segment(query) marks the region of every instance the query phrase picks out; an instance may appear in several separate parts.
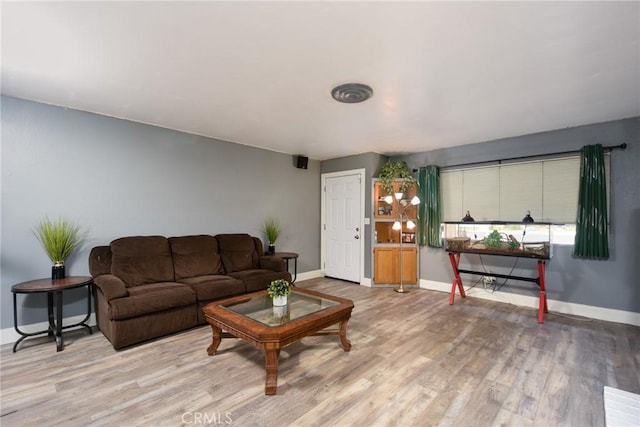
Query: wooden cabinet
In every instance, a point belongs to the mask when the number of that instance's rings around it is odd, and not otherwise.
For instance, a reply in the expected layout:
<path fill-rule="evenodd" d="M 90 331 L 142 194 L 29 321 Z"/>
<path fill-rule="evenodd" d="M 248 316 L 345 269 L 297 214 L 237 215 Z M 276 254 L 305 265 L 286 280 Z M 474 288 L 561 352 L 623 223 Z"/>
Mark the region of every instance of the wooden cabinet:
<path fill-rule="evenodd" d="M 400 247 L 379 246 L 374 248 L 374 284 L 400 284 Z M 417 284 L 417 249 L 415 246 L 407 247 L 402 247 L 402 270 L 403 284 Z"/>
<path fill-rule="evenodd" d="M 374 180 L 373 187 L 373 230 L 374 234 L 373 251 L 373 285 L 379 285 L 400 284 L 400 249 L 402 245 L 402 283 L 413 285 L 417 284 L 417 258 L 418 252 L 416 244 L 416 228 L 410 227 L 410 223 L 417 224 L 417 206 L 411 205 L 411 200 L 416 194 L 417 188 L 414 186 L 403 193 L 403 197 L 398 201 L 393 194 L 389 194 L 383 189 L 379 181 Z M 394 191 L 399 191 L 401 182 L 394 182 Z M 394 228 L 394 223 L 401 223 L 401 227 Z"/>

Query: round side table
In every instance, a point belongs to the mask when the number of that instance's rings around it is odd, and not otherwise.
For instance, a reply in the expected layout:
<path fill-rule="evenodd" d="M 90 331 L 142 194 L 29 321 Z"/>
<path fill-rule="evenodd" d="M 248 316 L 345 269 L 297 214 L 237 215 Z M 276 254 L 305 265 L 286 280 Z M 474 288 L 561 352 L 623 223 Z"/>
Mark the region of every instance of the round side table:
<path fill-rule="evenodd" d="M 80 326 L 86 328 L 90 335 L 93 329 L 86 323 L 91 315 L 91 288 L 93 281 L 91 277 L 85 276 L 72 276 L 61 279 L 39 279 L 12 285 L 14 316 L 14 328 L 21 336 L 15 343 L 13 347 L 13 352 L 16 352 L 18 346 L 25 338 L 45 334 L 55 337 L 57 351 L 61 351 L 65 348 L 61 330 Z M 47 293 L 48 319 L 49 326 L 46 330 L 30 333 L 23 332 L 19 329 L 17 319 L 17 294 L 22 294 L 43 293 Z M 88 302 L 87 315 L 81 322 L 65 326 L 62 325 L 63 292 L 66 290 L 87 286 L 88 294 Z"/>
<path fill-rule="evenodd" d="M 293 278 L 291 282 L 292 284 L 295 283 L 297 276 L 297 260 L 299 256 L 299 254 L 298 253 L 288 252 L 276 252 L 272 254 L 269 255 L 275 256 L 281 258 L 285 260 L 287 272 L 289 269 L 289 260 L 292 259 L 294 260 L 294 273 Z"/>

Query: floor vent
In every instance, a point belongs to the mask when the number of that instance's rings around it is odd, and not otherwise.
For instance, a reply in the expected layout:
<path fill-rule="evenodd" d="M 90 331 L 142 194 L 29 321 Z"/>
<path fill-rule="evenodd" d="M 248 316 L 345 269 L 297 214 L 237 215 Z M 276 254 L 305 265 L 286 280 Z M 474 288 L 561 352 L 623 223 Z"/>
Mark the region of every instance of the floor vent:
<path fill-rule="evenodd" d="M 640 426 L 640 395 L 605 386 L 604 391 L 605 423 L 605 427 L 621 427 Z"/>

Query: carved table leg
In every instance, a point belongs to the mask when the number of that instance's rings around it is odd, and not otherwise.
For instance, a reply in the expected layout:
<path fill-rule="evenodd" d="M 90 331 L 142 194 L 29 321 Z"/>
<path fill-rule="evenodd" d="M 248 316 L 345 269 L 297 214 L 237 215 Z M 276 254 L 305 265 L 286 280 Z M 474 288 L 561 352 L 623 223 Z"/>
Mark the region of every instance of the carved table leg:
<path fill-rule="evenodd" d="M 351 344 L 349 340 L 347 338 L 346 333 L 348 320 L 345 320 L 340 323 L 340 329 L 339 334 L 341 345 L 345 352 L 349 352 L 351 348 Z"/>
<path fill-rule="evenodd" d="M 265 395 L 275 395 L 277 388 L 278 360 L 280 349 L 265 349 L 265 368 L 266 372 Z"/>
<path fill-rule="evenodd" d="M 217 349 L 219 346 L 221 342 L 222 334 L 221 328 L 217 327 L 218 326 L 211 325 L 212 333 L 212 341 L 211 345 L 207 348 L 207 352 L 209 356 L 212 356 L 216 354 Z"/>

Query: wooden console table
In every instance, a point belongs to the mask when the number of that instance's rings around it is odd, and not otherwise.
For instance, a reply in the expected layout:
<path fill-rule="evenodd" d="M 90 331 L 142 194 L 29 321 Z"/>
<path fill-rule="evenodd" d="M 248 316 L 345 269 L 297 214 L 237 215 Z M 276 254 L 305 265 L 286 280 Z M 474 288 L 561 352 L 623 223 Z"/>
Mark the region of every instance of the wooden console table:
<path fill-rule="evenodd" d="M 491 273 L 483 271 L 460 269 L 458 268 L 460 260 L 461 253 L 468 253 L 495 256 L 507 256 L 520 257 L 516 255 L 494 254 L 472 250 L 467 250 L 455 251 L 447 250 L 454 275 L 449 301 L 449 305 L 453 305 L 455 296 L 456 288 L 457 288 L 462 298 L 466 297 L 461 278 L 460 273 L 503 278 L 536 283 L 539 288 L 538 323 L 543 323 L 544 317 L 544 313 L 548 312 L 545 284 L 545 271 L 547 258 L 541 258 L 535 257 L 537 260 L 537 266 L 538 276 L 537 278 Z M 526 258 L 535 258 L 531 256 L 523 256 Z"/>

